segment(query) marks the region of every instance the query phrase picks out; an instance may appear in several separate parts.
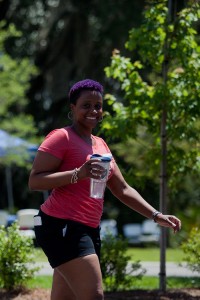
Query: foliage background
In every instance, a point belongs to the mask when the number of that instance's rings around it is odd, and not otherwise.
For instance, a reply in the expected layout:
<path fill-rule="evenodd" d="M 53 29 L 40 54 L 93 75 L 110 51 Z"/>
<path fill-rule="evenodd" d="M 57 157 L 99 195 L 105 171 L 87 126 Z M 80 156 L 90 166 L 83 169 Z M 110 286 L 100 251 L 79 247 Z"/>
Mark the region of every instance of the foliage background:
<path fill-rule="evenodd" d="M 83 0 L 41 0 L 33 1 L 1 0 L 0 5 L 0 20 L 4 22 L 1 31 L 1 37 L 7 35 L 1 43 L 1 65 L 7 66 L 7 71 L 1 72 L 0 76 L 4 76 L 5 88 L 0 90 L 0 127 L 29 140 L 40 142 L 41 138 L 54 128 L 64 126 L 69 124 L 67 117 L 68 108 L 67 95 L 69 88 L 75 81 L 89 77 L 101 81 L 105 88 L 105 93 L 113 94 L 119 99 L 124 100 L 124 95 L 120 88 L 120 83 L 106 76 L 104 69 L 111 64 L 111 55 L 119 48 L 121 54 L 137 60 L 140 55 L 137 48 L 130 52 L 125 46 L 131 29 L 137 28 L 143 24 L 143 17 L 142 13 L 147 7 L 147 1 L 113 0 Z M 153 140 L 142 125 L 140 129 L 140 140 L 136 140 L 133 134 L 125 141 L 118 136 L 109 142 L 123 173 L 130 184 L 134 185 L 151 204 L 158 208 L 159 202 L 159 170 L 150 168 L 148 161 L 144 164 L 143 149 L 147 149 Z M 199 222 L 199 203 L 200 193 L 198 175 L 182 174 L 180 183 L 176 185 L 177 190 L 172 200 L 177 204 L 173 206 L 173 213 L 183 212 L 184 221 L 190 227 Z M 31 167 L 18 168 L 15 163 L 12 167 L 14 196 L 16 208 L 37 207 L 44 201 L 43 194 L 39 193 L 30 193 L 27 186 L 28 174 Z M 125 207 L 107 191 L 104 218 L 113 217 L 117 218 L 120 230 L 123 223 L 130 222 L 141 222 L 143 218 Z M 0 195 L 1 199 L 0 208 L 5 208 L 7 204 L 6 186 L 3 163 L 0 168 Z M 173 2 L 173 11 L 180 11 L 189 1 L 174 1 Z M 153 82 L 154 78 L 149 67 L 141 72 L 145 78 Z M 109 103 L 105 101 L 104 111 L 112 112 Z M 197 33 L 200 29 L 199 21 L 196 25 Z M 150 1 L 150 5 L 154 5 L 154 1 Z M 103 130 L 100 135 L 106 135 Z M 95 133 L 99 134 L 99 127 Z M 10 27 L 13 23 L 16 28 Z M 11 33 L 9 28 L 13 28 Z"/>

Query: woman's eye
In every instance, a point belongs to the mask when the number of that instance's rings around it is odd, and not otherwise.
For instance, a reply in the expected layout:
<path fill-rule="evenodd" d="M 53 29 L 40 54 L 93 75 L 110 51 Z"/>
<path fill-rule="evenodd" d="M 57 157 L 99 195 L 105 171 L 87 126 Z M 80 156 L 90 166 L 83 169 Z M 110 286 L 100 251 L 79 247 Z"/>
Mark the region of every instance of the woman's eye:
<path fill-rule="evenodd" d="M 102 105 L 100 104 L 96 104 L 94 107 L 90 104 L 84 104 L 83 108 L 84 107 L 86 109 L 92 109 L 92 108 L 96 110 L 100 110 L 102 107 Z"/>
<path fill-rule="evenodd" d="M 90 104 L 86 104 L 85 103 L 84 108 L 89 109 L 90 108 Z"/>
<path fill-rule="evenodd" d="M 97 104 L 95 107 L 96 110 L 100 110 L 102 108 L 101 104 Z"/>

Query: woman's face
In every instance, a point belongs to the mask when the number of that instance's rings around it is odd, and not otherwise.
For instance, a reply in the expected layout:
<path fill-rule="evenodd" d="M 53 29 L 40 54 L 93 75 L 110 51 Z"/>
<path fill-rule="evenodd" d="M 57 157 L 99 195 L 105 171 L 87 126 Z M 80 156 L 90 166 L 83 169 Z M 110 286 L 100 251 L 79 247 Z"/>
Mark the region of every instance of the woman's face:
<path fill-rule="evenodd" d="M 71 104 L 71 107 L 73 114 L 74 125 L 78 123 L 79 126 L 94 128 L 97 124 L 102 118 L 103 109 L 102 111 L 103 101 L 102 96 L 98 91 L 83 90 L 80 95 L 80 96 L 77 100 L 76 104 Z"/>

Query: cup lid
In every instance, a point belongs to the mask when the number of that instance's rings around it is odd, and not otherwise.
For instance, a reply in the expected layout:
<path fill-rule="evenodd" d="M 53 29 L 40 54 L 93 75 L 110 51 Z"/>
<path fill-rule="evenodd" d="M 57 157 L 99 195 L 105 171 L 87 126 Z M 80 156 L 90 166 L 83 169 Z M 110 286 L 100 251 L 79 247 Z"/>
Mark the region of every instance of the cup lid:
<path fill-rule="evenodd" d="M 112 155 L 109 153 L 107 154 L 102 155 L 98 154 L 95 154 L 91 155 L 90 159 L 91 158 L 96 158 L 104 162 L 110 162 L 111 160 Z"/>
<path fill-rule="evenodd" d="M 90 158 L 99 158 L 103 157 L 99 154 L 93 154 L 93 156 L 92 154 Z"/>
<path fill-rule="evenodd" d="M 101 157 L 101 161 L 106 162 L 110 162 L 111 160 L 111 158 L 109 157 Z"/>

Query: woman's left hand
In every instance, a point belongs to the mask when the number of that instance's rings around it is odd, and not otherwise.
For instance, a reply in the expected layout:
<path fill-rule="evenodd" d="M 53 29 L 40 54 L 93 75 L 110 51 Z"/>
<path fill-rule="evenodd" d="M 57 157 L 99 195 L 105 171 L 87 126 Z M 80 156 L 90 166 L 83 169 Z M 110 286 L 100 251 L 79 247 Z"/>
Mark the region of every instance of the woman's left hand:
<path fill-rule="evenodd" d="M 154 221 L 160 225 L 165 227 L 169 227 L 173 229 L 174 233 L 175 233 L 181 229 L 181 221 L 176 217 L 172 215 L 166 215 L 160 214 L 156 216 L 156 220 Z"/>

